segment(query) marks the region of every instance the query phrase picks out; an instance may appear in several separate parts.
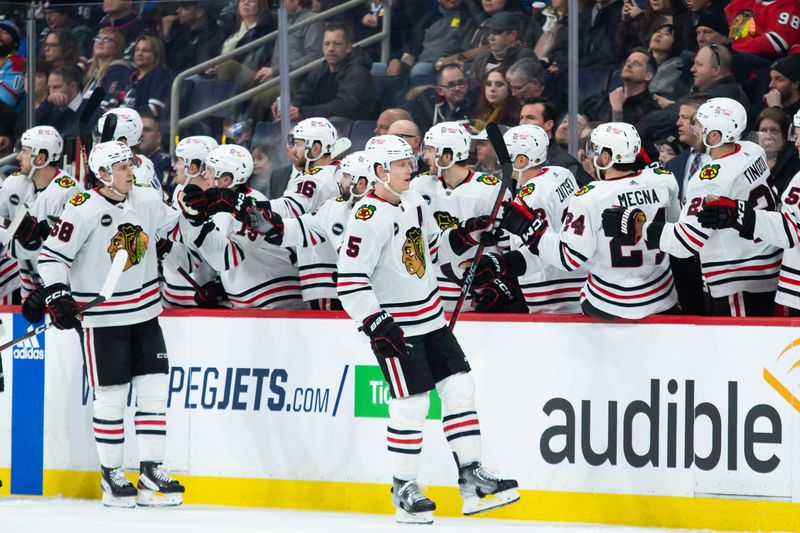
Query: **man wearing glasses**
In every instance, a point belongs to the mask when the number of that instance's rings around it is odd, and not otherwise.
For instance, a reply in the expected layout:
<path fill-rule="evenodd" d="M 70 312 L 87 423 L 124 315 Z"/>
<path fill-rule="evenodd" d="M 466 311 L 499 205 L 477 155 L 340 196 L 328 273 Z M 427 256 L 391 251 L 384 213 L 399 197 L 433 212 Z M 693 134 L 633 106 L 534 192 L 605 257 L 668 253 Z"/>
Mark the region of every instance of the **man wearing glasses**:
<path fill-rule="evenodd" d="M 691 70 L 694 80 L 694 92 L 702 91 L 708 93 L 713 97 L 726 97 L 745 103 L 749 101 L 741 87 L 732 74 L 732 58 L 731 53 L 726 47 L 715 44 L 711 44 L 700 49 L 694 59 L 694 65 Z"/>
<path fill-rule="evenodd" d="M 423 91 L 412 101 L 407 104 L 406 109 L 411 113 L 413 120 L 422 131 L 427 131 L 433 125 L 441 122 L 450 121 L 462 122 L 471 120 L 475 113 L 475 101 L 474 92 L 470 90 L 469 83 L 461 67 L 455 64 L 444 65 L 439 73 L 436 86 Z"/>

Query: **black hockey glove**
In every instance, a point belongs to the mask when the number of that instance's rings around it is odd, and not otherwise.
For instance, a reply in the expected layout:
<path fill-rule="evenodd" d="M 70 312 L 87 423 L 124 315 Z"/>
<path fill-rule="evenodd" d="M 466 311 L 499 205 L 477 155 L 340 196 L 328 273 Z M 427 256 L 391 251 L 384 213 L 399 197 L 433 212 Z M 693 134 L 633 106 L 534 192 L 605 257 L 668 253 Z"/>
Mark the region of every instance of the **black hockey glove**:
<path fill-rule="evenodd" d="M 478 263 L 471 289 L 477 290 L 485 288 L 491 283 L 493 279 L 505 276 L 517 277 L 522 275 L 526 272 L 527 266 L 524 258 L 521 252 L 517 251 L 512 251 L 504 254 L 487 253 L 482 255 Z"/>
<path fill-rule="evenodd" d="M 244 209 L 247 198 L 245 194 L 237 192 L 229 188 L 224 188 L 214 187 L 206 190 L 206 195 L 208 202 L 208 215 L 211 216 L 217 213 L 222 212 L 232 213 L 237 218 Z"/>
<path fill-rule="evenodd" d="M 185 217 L 191 222 L 196 225 L 201 224 L 208 216 L 208 199 L 205 191 L 198 186 L 193 184 L 189 184 L 181 191 L 178 197 L 178 202 Z"/>
<path fill-rule="evenodd" d="M 457 227 L 450 231 L 449 240 L 452 249 L 457 255 L 461 255 L 465 253 L 471 248 L 481 243 L 485 246 L 493 246 L 497 244 L 500 238 L 500 232 L 496 230 L 498 223 L 488 216 L 484 216 L 469 218 Z"/>
<path fill-rule="evenodd" d="M 44 318 L 45 306 L 45 301 L 49 293 L 44 287 L 39 287 L 30 293 L 22 304 L 22 312 L 23 316 L 28 322 L 33 323 L 39 322 Z"/>
<path fill-rule="evenodd" d="M 33 216 L 26 214 L 14 235 L 14 237 L 20 244 L 25 249 L 33 251 L 38 250 L 51 231 L 51 228 L 47 221 L 39 221 Z"/>
<path fill-rule="evenodd" d="M 169 240 L 170 239 L 159 238 L 156 243 L 157 258 L 159 262 L 164 260 L 164 259 L 170 252 L 173 246 L 173 241 Z"/>
<path fill-rule="evenodd" d="M 404 334 L 402 328 L 395 323 L 393 318 L 385 311 L 382 311 L 369 316 L 365 319 L 360 330 L 367 334 L 370 338 L 370 342 L 373 353 L 378 357 L 386 358 L 395 357 L 403 357 L 408 355 L 408 348 L 405 342 Z"/>
<path fill-rule="evenodd" d="M 698 221 L 703 228 L 710 229 L 721 229 L 730 227 L 736 229 L 742 238 L 752 240 L 754 235 L 755 221 L 755 212 L 753 208 L 748 202 L 741 200 L 734 200 L 724 197 L 715 197 L 708 199 L 704 205 L 703 210 L 697 215 Z"/>
<path fill-rule="evenodd" d="M 221 303 L 227 300 L 227 295 L 221 282 L 215 280 L 207 283 L 202 286 L 200 291 L 195 293 L 194 299 L 198 306 L 202 308 L 217 308 L 221 307 Z"/>
<path fill-rule="evenodd" d="M 640 209 L 636 208 L 615 206 L 604 210 L 601 216 L 603 229 L 605 236 L 617 239 L 621 246 L 632 246 L 638 243 L 642 235 L 642 227 L 646 220 L 646 214 Z"/>
<path fill-rule="evenodd" d="M 528 205 L 521 201 L 513 201 L 504 204 L 504 213 L 501 222 L 501 227 L 513 234 L 519 236 L 530 249 L 533 253 L 538 254 L 538 244 L 547 229 L 548 224 L 543 209 L 532 209 Z"/>
<path fill-rule="evenodd" d="M 473 300 L 476 312 L 501 313 L 527 313 L 528 309 L 521 291 L 516 281 L 509 278 L 494 278 Z"/>
<path fill-rule="evenodd" d="M 259 234 L 264 235 L 265 240 L 270 243 L 276 245 L 281 245 L 284 234 L 284 224 L 281 216 L 271 210 L 269 202 L 258 202 L 247 205 L 246 212 L 248 219 L 247 225 L 251 227 Z"/>
<path fill-rule="evenodd" d="M 76 315 L 80 305 L 74 300 L 67 285 L 61 283 L 57 283 L 46 288 L 48 295 L 45 300 L 51 320 L 55 327 L 62 330 L 79 328 L 81 324 Z"/>

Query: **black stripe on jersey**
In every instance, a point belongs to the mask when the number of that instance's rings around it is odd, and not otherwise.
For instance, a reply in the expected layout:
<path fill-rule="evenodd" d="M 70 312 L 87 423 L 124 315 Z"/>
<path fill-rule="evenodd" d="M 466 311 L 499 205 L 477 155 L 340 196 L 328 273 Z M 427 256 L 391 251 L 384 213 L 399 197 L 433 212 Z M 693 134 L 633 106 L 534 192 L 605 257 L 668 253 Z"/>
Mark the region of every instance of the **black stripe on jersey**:
<path fill-rule="evenodd" d="M 171 283 L 164 281 L 164 285 L 168 288 L 178 290 L 186 290 L 194 293 L 195 292 L 193 287 L 191 287 L 187 282 L 187 285 L 175 285 Z"/>
<path fill-rule="evenodd" d="M 781 266 L 781 271 L 785 271 L 791 274 L 798 275 L 800 275 L 800 270 L 795 269 L 788 266 L 784 264 L 784 265 Z"/>
<path fill-rule="evenodd" d="M 371 284 L 370 285 L 362 286 L 357 288 L 351 289 L 337 289 L 338 294 L 341 296 L 345 296 L 353 294 L 359 292 L 368 290 L 372 290 Z"/>
<path fill-rule="evenodd" d="M 678 230 L 678 226 L 676 224 L 673 229 L 674 234 L 676 238 L 684 247 L 687 250 L 694 255 L 698 255 L 698 249 L 690 244 L 683 238 Z"/>
<path fill-rule="evenodd" d="M 168 304 L 171 308 L 190 309 L 194 309 L 199 306 L 196 304 L 192 305 L 174 301 L 163 295 L 162 296 L 162 300 Z"/>
<path fill-rule="evenodd" d="M 433 315 L 424 318 L 413 320 L 406 320 L 402 318 L 398 318 L 396 321 L 398 324 L 411 326 L 416 325 L 422 324 L 433 320 L 444 314 L 444 310 L 440 305 L 438 312 Z"/>
<path fill-rule="evenodd" d="M 789 289 L 783 285 L 779 285 L 777 289 L 777 292 L 788 294 L 796 297 L 800 297 L 800 292 Z"/>
<path fill-rule="evenodd" d="M 302 237 L 303 238 L 302 247 L 308 247 L 308 239 L 307 239 L 305 226 L 302 221 L 300 217 L 296 218 L 296 219 L 299 225 Z"/>
<path fill-rule="evenodd" d="M 708 240 L 709 236 L 709 235 L 701 231 L 692 225 L 688 224 L 682 224 L 682 227 L 687 228 L 685 229 L 689 230 L 697 236 L 704 240 Z"/>
<path fill-rule="evenodd" d="M 428 296 L 423 299 L 416 301 L 405 302 L 395 303 L 388 303 L 383 305 L 384 308 L 400 308 L 405 307 L 418 306 L 430 302 L 435 295 L 439 291 L 437 286 Z"/>
<path fill-rule="evenodd" d="M 340 272 L 337 277 L 341 280 L 345 278 L 358 278 L 369 279 L 369 275 L 362 273 L 344 273 Z"/>
<path fill-rule="evenodd" d="M 73 259 L 66 256 L 52 249 L 45 245 L 43 245 L 42 249 L 53 255 L 64 260 L 64 261 L 68 263 L 72 263 Z"/>
<path fill-rule="evenodd" d="M 133 295 L 137 294 L 142 291 L 153 285 L 157 284 L 159 280 L 158 278 L 153 278 L 153 279 L 145 283 L 138 289 L 134 289 L 126 291 L 116 292 L 113 293 L 112 297 L 117 297 Z M 99 293 L 91 292 L 81 292 L 73 291 L 72 294 L 76 296 L 92 298 L 96 297 Z"/>
<path fill-rule="evenodd" d="M 566 278 L 536 282 L 532 282 L 519 285 L 521 289 L 546 288 L 554 288 L 560 285 L 582 285 L 586 280 L 585 276 L 578 278 Z M 568 286 L 563 288 L 569 288 Z"/>
<path fill-rule="evenodd" d="M 771 274 L 756 275 L 744 276 L 732 277 L 710 282 L 706 282 L 708 286 L 717 286 L 735 282 L 748 281 L 770 280 L 775 279 L 778 275 L 778 273 L 769 273 Z"/>
<path fill-rule="evenodd" d="M 771 254 L 766 254 L 747 258 L 727 261 L 706 262 L 700 264 L 704 268 L 709 267 L 724 266 L 740 264 L 753 261 L 765 259 L 770 259 L 775 258 L 783 253 L 783 250 L 780 249 L 775 252 Z"/>
<path fill-rule="evenodd" d="M 579 302 L 579 295 L 577 294 L 572 297 L 564 297 L 532 302 L 526 302 L 529 308 L 534 309 L 542 306 L 555 304 L 560 303 Z"/>
<path fill-rule="evenodd" d="M 307 265 L 301 266 L 300 265 L 297 269 L 301 271 L 318 268 L 325 268 L 334 269 L 336 268 L 336 264 L 321 263 L 316 263 Z"/>
<path fill-rule="evenodd" d="M 231 270 L 230 261 L 230 257 L 238 252 L 240 256 L 239 263 L 243 262 L 244 256 L 242 249 L 233 241 L 229 239 L 229 243 L 232 247 L 229 254 L 228 249 L 224 254 L 224 270 L 226 271 Z"/>
<path fill-rule="evenodd" d="M 637 303 L 620 302 L 608 299 L 594 290 L 588 283 L 585 288 L 595 297 L 600 300 L 615 306 L 631 308 L 644 307 L 653 304 L 670 296 L 674 288 L 674 282 L 671 282 L 662 294 L 650 300 Z"/>
<path fill-rule="evenodd" d="M 155 305 L 160 304 L 161 300 L 160 293 L 157 293 L 152 300 L 138 307 L 104 311 L 95 311 L 96 307 L 92 310 L 82 313 L 86 316 L 105 316 L 122 314 L 127 313 L 133 313 L 144 310 Z"/>
<path fill-rule="evenodd" d="M 10 282 L 18 278 L 15 277 L 17 276 L 8 276 L 0 282 L 0 287 L 3 287 Z"/>
<path fill-rule="evenodd" d="M 663 279 L 671 274 L 671 270 L 667 268 L 660 276 L 649 282 L 636 286 L 630 287 L 626 287 L 610 283 L 603 280 L 593 273 L 591 274 L 591 278 L 605 287 L 611 288 L 622 291 L 630 292 L 643 290 L 661 282 Z"/>
<path fill-rule="evenodd" d="M 262 289 L 274 284 L 286 281 L 287 282 L 294 282 L 299 283 L 299 278 L 296 276 L 285 276 L 283 277 L 275 278 L 267 281 L 256 286 L 250 288 L 243 292 L 239 293 L 228 293 L 229 295 L 237 298 L 241 298 L 250 294 L 254 292 Z"/>
<path fill-rule="evenodd" d="M 263 303 L 259 305 L 259 308 L 268 306 L 266 305 L 271 305 L 278 302 L 289 300 L 296 300 L 301 301 L 301 295 L 297 293 L 292 294 L 287 294 L 271 298 L 267 300 Z"/>
<path fill-rule="evenodd" d="M 796 241 L 793 237 L 793 233 L 790 227 L 789 223 L 787 219 L 787 215 L 783 214 L 781 218 L 784 230 L 786 234 L 788 243 L 790 247 L 793 247 Z"/>
<path fill-rule="evenodd" d="M 317 282 L 319 283 L 307 284 L 301 284 L 301 288 L 303 291 L 316 288 L 336 288 L 336 283 L 332 282 Z"/>
<path fill-rule="evenodd" d="M 285 196 L 287 197 L 283 197 L 284 200 L 289 201 L 295 204 L 299 210 L 300 214 L 305 214 L 305 210 L 301 204 L 293 198 L 291 197 Z"/>

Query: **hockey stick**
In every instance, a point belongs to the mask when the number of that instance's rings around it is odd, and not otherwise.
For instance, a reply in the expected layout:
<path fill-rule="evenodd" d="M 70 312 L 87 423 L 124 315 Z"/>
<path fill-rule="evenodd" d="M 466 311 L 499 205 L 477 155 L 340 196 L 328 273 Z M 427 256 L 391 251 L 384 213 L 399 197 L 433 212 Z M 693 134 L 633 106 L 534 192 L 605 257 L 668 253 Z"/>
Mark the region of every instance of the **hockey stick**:
<path fill-rule="evenodd" d="M 187 281 L 198 294 L 202 294 L 202 287 L 189 275 L 183 267 L 178 267 L 177 270 L 180 275 Z"/>
<path fill-rule="evenodd" d="M 112 140 L 117 123 L 117 114 L 109 113 L 105 120 L 103 129 L 101 135 L 100 142 L 102 143 L 107 142 Z"/>
<path fill-rule="evenodd" d="M 92 93 L 79 117 L 79 134 L 77 139 L 75 169 L 76 169 L 76 180 L 81 180 L 83 176 L 87 153 L 90 153 L 93 145 L 93 139 L 91 133 L 91 129 L 89 122 L 101 104 L 106 93 L 102 87 L 96 87 Z"/>
<path fill-rule="evenodd" d="M 112 296 L 121 276 L 128 258 L 128 253 L 120 248 L 117 252 L 99 294 L 94 299 L 79 307 L 75 314 L 78 316 L 108 300 Z M 11 340 L 0 346 L 0 352 L 31 337 L 43 332 L 53 326 L 53 322 L 46 322 L 33 329 Z"/>
<path fill-rule="evenodd" d="M 512 181 L 513 173 L 512 163 L 501 132 L 498 126 L 492 122 L 487 125 L 486 130 L 488 138 L 494 149 L 501 165 L 502 175 L 501 185 L 498 191 L 490 217 L 492 222 L 496 220 L 505 192 L 509 189 Z M 476 253 L 465 274 L 459 298 L 450 320 L 449 327 L 453 331 L 463 305 L 472 285 L 479 261 L 483 253 L 485 246 L 481 241 L 478 246 Z"/>
<path fill-rule="evenodd" d="M 5 233 L 0 238 L 0 244 L 2 244 L 3 249 L 6 249 L 13 239 L 16 232 L 25 217 L 28 213 L 28 204 L 23 204 L 9 223 L 5 229 Z"/>

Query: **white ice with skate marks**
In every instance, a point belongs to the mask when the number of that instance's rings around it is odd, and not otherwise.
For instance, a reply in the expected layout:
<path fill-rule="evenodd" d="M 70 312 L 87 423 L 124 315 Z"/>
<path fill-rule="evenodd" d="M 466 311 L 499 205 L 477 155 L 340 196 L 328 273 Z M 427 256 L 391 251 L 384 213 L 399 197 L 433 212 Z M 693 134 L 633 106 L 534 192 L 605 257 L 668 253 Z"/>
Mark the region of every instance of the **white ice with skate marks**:
<path fill-rule="evenodd" d="M 460 533 L 496 533 L 529 531 L 536 533 L 659 533 L 689 531 L 652 528 L 641 528 L 610 526 L 561 524 L 477 518 L 436 518 L 433 526 L 397 525 L 391 515 L 381 515 L 262 509 L 185 505 L 179 508 L 163 509 L 146 508 L 124 509 L 103 508 L 99 501 L 44 498 L 20 499 L 3 497 L 0 501 L 0 533 L 89 533 L 110 531 L 116 533 L 140 533 L 144 531 L 162 531 L 172 533 L 248 533 L 253 532 L 396 533 L 400 531 L 456 531 Z"/>

